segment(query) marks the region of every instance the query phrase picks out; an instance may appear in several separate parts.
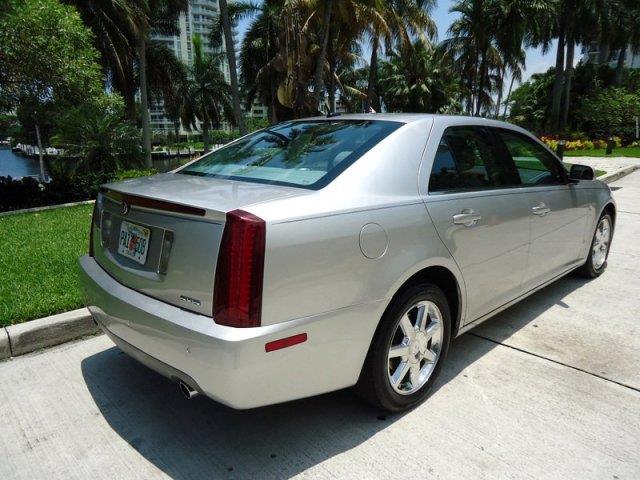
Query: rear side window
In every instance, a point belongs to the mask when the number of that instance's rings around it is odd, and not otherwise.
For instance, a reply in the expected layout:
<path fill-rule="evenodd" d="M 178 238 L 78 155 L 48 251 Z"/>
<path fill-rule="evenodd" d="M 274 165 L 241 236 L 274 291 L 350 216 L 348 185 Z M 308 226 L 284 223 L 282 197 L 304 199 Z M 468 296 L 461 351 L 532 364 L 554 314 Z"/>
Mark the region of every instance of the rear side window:
<path fill-rule="evenodd" d="M 179 171 L 183 174 L 221 178 L 250 182 L 274 184 L 315 189 L 324 187 L 375 145 L 404 124 L 398 122 L 373 120 L 329 120 L 327 121 L 299 121 L 282 123 L 257 132 L 218 150 L 214 151 Z"/>
<path fill-rule="evenodd" d="M 479 190 L 518 185 L 520 183 L 517 172 L 509 160 L 499 153 L 488 132 L 484 127 L 450 127 L 445 130 L 435 157 L 429 182 L 429 192 L 457 190 Z"/>
<path fill-rule="evenodd" d="M 511 156 L 519 174 L 522 184 L 526 186 L 537 185 L 543 185 L 564 184 L 566 175 L 562 166 L 546 149 L 533 140 L 522 134 L 508 130 L 502 129 L 494 129 Z"/>

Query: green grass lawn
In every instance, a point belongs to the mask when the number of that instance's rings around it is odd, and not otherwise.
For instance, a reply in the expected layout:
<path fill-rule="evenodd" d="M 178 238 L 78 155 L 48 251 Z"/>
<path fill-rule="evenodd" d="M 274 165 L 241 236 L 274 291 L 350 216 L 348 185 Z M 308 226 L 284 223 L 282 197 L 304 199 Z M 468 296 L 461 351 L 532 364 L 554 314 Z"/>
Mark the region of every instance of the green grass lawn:
<path fill-rule="evenodd" d="M 564 151 L 564 157 L 571 156 L 569 157 L 582 156 L 605 157 L 636 157 L 640 158 L 640 147 L 626 147 L 622 148 L 614 148 L 612 155 L 606 155 L 606 149 L 590 150 L 580 150 Z"/>
<path fill-rule="evenodd" d="M 65 207 L 41 212 L 21 214 L 0 217 L 0 327 L 81 307 L 84 303 L 79 282 L 77 258 L 88 251 L 89 228 L 93 204 L 74 207 Z"/>

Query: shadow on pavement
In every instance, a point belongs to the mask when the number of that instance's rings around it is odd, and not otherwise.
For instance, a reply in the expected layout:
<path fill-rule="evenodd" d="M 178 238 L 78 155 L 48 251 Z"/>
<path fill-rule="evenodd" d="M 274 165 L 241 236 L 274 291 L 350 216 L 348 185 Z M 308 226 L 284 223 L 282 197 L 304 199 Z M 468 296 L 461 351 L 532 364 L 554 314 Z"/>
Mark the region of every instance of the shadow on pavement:
<path fill-rule="evenodd" d="M 131 359 L 114 347 L 87 358 L 82 363 L 83 376 L 97 406 L 113 430 L 149 461 L 169 476 L 176 478 L 287 478 L 355 447 L 400 419 L 403 415 L 384 415 L 360 401 L 350 389 L 298 401 L 246 411 L 235 411 L 201 396 L 187 402 L 179 392 L 177 385 Z M 562 298 L 585 283 L 581 280 L 567 276 L 487 322 L 502 323 L 504 334 L 492 339 L 499 342 L 537 318 L 543 312 L 556 304 L 563 305 Z M 464 335 L 454 342 L 433 393 L 497 345 L 468 335 Z"/>

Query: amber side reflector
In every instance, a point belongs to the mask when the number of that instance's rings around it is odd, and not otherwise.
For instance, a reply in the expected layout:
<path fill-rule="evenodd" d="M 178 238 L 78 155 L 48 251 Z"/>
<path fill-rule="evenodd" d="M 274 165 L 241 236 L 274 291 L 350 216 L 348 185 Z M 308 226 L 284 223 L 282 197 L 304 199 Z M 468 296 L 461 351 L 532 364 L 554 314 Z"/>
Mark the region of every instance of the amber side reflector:
<path fill-rule="evenodd" d="M 280 339 L 271 342 L 265 343 L 265 351 L 269 352 L 285 348 L 299 344 L 305 342 L 307 339 L 307 333 L 302 333 L 293 336 Z"/>

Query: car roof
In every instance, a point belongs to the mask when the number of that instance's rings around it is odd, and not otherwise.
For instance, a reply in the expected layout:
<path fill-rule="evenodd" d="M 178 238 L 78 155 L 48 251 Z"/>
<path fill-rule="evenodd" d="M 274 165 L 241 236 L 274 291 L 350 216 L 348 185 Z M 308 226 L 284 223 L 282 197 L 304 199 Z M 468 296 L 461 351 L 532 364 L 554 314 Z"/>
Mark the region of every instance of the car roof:
<path fill-rule="evenodd" d="M 524 130 L 513 124 L 502 121 L 476 116 L 435 114 L 427 113 L 356 113 L 354 114 L 338 114 L 331 116 L 318 116 L 299 119 L 296 121 L 314 120 L 312 121 L 325 120 L 382 120 L 399 122 L 407 124 L 419 121 L 428 120 L 435 122 L 442 122 L 453 125 L 462 125 L 466 124 L 475 125 L 482 125 L 511 128 L 522 131 Z"/>

